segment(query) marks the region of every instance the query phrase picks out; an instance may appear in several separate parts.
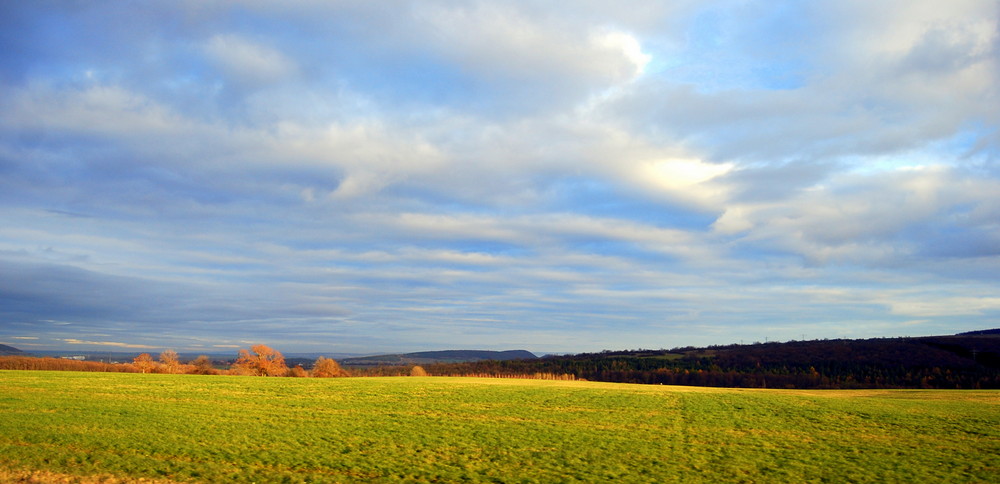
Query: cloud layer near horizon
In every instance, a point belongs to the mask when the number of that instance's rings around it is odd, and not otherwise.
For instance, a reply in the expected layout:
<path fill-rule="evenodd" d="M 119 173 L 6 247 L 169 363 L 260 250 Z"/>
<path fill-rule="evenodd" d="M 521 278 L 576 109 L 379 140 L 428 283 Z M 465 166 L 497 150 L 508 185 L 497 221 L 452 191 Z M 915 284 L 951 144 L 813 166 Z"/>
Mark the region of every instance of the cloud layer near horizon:
<path fill-rule="evenodd" d="M 191 352 L 261 341 L 286 351 L 362 352 L 452 348 L 576 351 L 783 339 L 941 334 L 996 326 L 1000 308 L 1000 225 L 998 8 L 995 2 L 693 2 L 636 2 L 629 8 L 583 1 L 570 10 L 543 2 L 302 2 L 149 2 L 127 8 L 101 3 L 12 2 L 0 9 L 0 342 L 23 347 L 170 347 Z"/>

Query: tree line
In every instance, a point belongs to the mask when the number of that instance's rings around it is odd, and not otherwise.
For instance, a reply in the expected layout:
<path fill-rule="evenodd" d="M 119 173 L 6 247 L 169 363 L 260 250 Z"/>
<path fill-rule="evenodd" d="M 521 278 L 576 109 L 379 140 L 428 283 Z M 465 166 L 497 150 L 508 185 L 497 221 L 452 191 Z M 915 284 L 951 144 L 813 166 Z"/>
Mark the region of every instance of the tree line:
<path fill-rule="evenodd" d="M 0 357 L 0 369 L 20 369 L 245 375 L 302 377 L 389 376 L 461 376 L 563 380 L 586 380 L 631 383 L 729 387 L 846 389 L 861 388 L 881 388 L 1000 389 L 1000 336 L 990 334 L 934 337 L 855 340 L 829 340 L 648 350 L 609 351 L 518 360 L 487 360 L 462 363 L 435 363 L 422 366 L 402 365 L 344 369 L 335 360 L 319 357 L 308 370 L 300 365 L 288 366 L 280 352 L 262 344 L 240 350 L 237 359 L 226 368 L 219 368 L 205 355 L 182 364 L 173 350 L 164 351 L 155 359 L 148 353 L 141 354 L 130 363 L 114 364 L 84 361 L 16 356 Z"/>
<path fill-rule="evenodd" d="M 975 389 L 1000 389 L 1000 337 L 958 337 L 943 337 L 874 339 L 866 340 L 831 340 L 720 346 L 704 348 L 678 348 L 670 350 L 637 350 L 550 356 L 531 360 L 484 361 L 427 365 L 429 374 L 446 376 L 501 375 L 563 375 L 568 379 L 647 384 L 761 388 L 837 389 L 879 388 Z"/>
<path fill-rule="evenodd" d="M 286 365 L 284 356 L 278 351 L 261 343 L 239 351 L 237 359 L 227 368 L 218 368 L 207 355 L 201 355 L 187 362 L 181 362 L 178 354 L 173 350 L 165 350 L 155 358 L 150 353 L 142 353 L 127 363 L 110 363 L 46 357 L 40 358 L 25 356 L 0 356 L 0 369 L 15 370 L 40 370 L 179 374 L 276 376 L 287 377 L 347 377 L 351 374 L 341 367 L 337 361 L 320 356 L 316 359 L 311 368 L 307 370 L 300 365 L 290 367 Z"/>

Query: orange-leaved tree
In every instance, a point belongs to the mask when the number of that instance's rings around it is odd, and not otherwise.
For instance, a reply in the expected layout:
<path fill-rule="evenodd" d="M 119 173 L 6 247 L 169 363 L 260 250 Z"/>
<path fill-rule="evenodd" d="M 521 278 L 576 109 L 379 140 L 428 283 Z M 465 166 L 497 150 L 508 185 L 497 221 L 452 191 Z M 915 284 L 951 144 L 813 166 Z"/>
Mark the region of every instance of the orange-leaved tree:
<path fill-rule="evenodd" d="M 142 373 L 147 373 L 155 367 L 155 363 L 152 357 L 149 353 L 143 353 L 134 358 L 133 363 Z"/>
<path fill-rule="evenodd" d="M 313 377 L 345 377 L 350 376 L 348 372 L 341 367 L 335 360 L 319 356 L 313 365 L 312 374 Z"/>
<path fill-rule="evenodd" d="M 284 376 L 287 371 L 283 355 L 279 352 L 263 344 L 252 345 L 249 351 L 245 349 L 241 349 L 237 360 L 234 365 L 239 369 L 245 370 L 252 374 L 260 376 Z"/>

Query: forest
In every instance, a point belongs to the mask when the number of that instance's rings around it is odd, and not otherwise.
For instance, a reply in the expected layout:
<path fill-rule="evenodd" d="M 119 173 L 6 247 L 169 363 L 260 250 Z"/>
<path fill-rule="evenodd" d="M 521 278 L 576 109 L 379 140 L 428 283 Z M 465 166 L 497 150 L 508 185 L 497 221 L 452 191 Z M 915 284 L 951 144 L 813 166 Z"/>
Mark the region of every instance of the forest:
<path fill-rule="evenodd" d="M 543 357 L 535 360 L 491 361 L 428 365 L 425 370 L 432 375 L 551 375 L 569 378 L 611 382 L 724 387 L 824 389 L 895 388 L 947 389 L 1000 389 L 1000 334 L 984 332 L 978 334 L 908 338 L 887 338 L 856 340 L 843 339 L 719 346 L 700 348 L 687 347 L 668 350 L 633 350 Z"/>

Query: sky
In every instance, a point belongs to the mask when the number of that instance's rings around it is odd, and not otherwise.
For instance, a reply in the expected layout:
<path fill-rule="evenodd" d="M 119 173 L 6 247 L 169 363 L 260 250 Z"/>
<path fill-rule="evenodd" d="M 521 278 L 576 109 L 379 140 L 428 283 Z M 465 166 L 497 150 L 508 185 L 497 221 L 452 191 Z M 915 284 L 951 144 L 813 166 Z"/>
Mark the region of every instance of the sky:
<path fill-rule="evenodd" d="M 488 1 L 46 1 L 0 2 L 0 343 L 26 350 L 233 352 L 259 342 L 284 352 L 376 353 L 448 349 L 516 349 L 558 353 L 812 339 L 933 335 L 1000 327 L 1000 3 L 991 0 L 677 1 L 598 2 Z"/>

